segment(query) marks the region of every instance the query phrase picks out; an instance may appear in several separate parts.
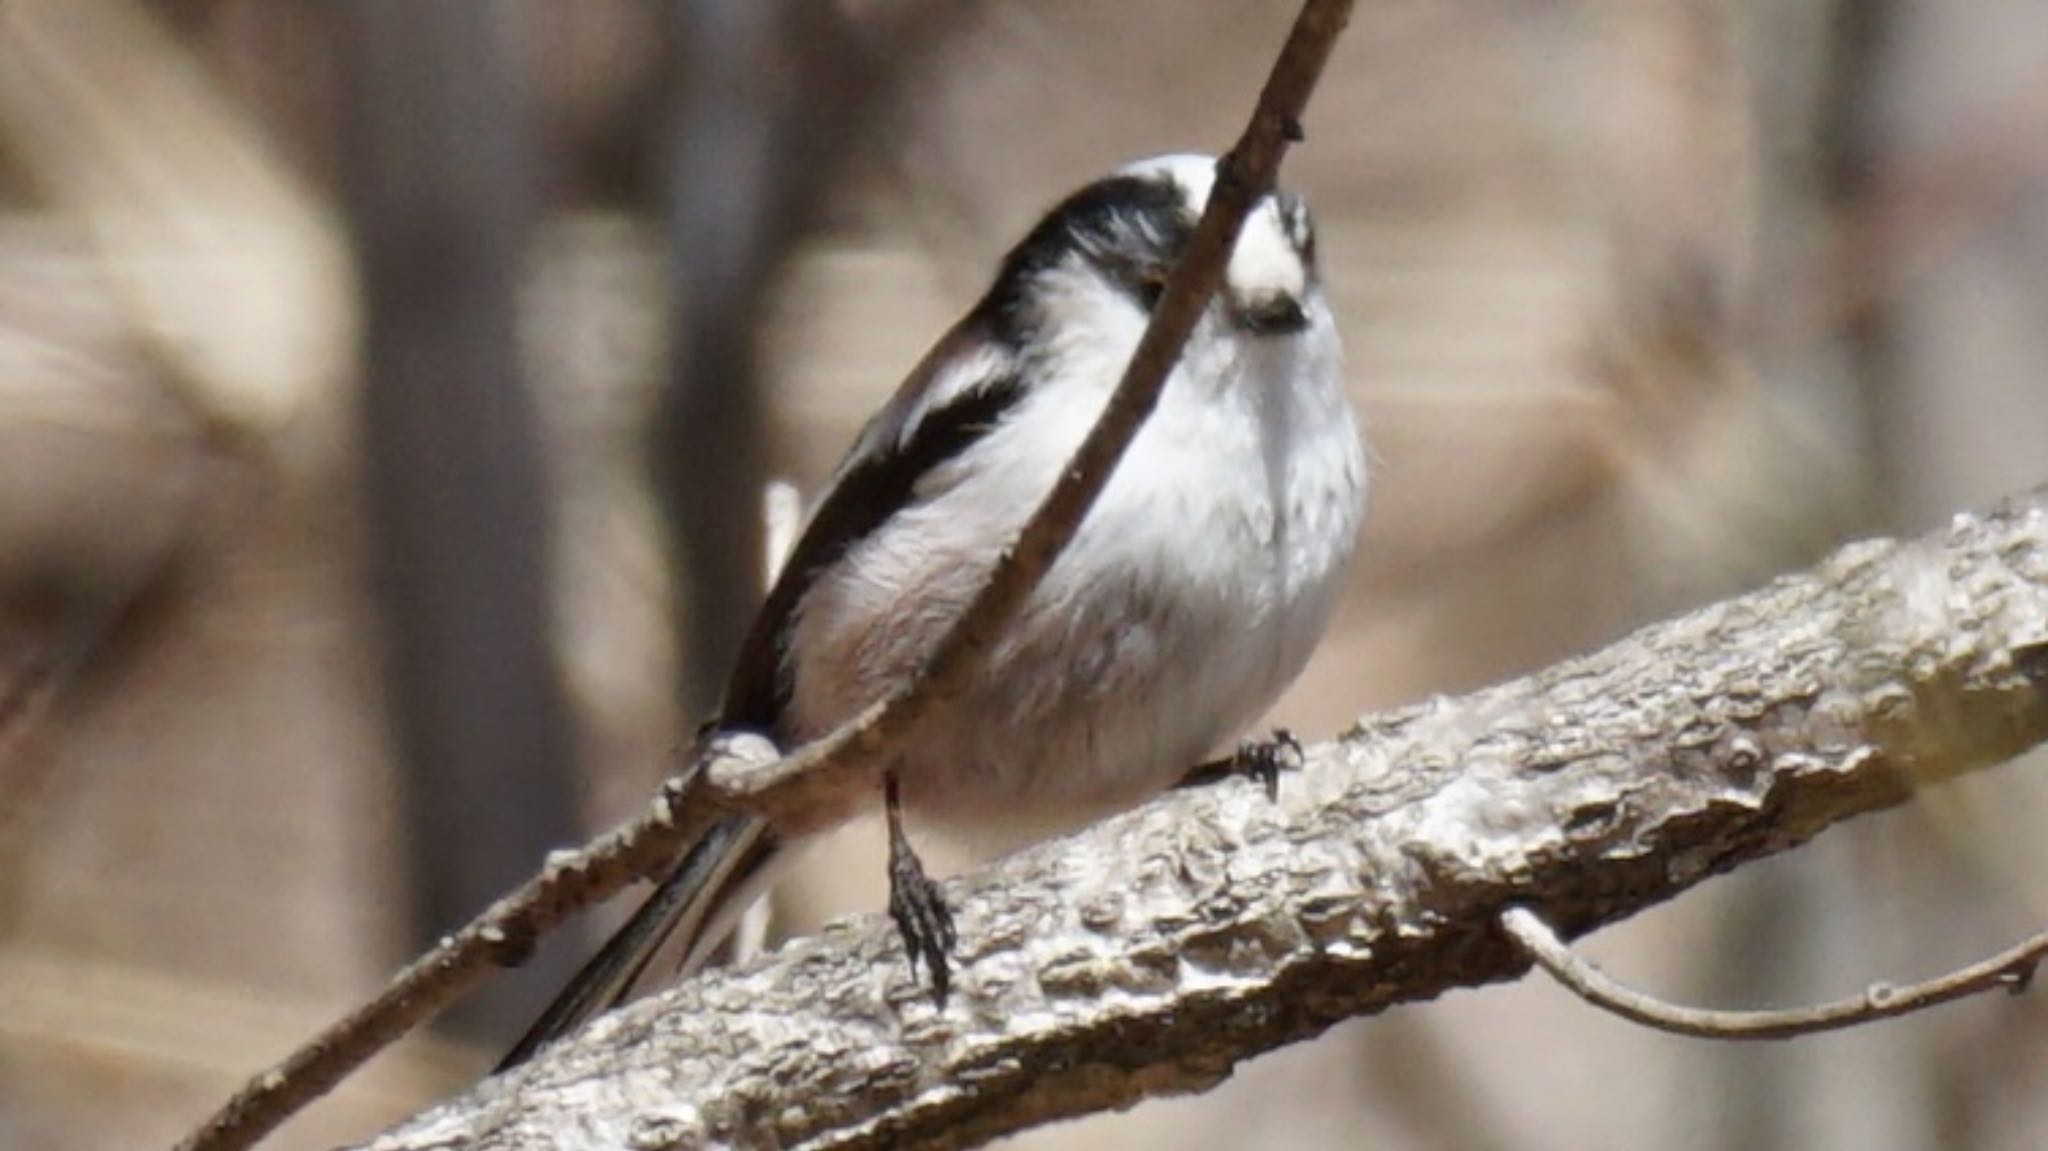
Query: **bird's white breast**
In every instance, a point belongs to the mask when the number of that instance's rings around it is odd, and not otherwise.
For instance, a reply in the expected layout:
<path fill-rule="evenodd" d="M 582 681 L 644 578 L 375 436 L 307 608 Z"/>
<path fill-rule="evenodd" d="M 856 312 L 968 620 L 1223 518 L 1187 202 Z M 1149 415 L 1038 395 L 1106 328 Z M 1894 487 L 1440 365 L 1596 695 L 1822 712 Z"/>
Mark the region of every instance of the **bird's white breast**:
<path fill-rule="evenodd" d="M 1300 671 L 1318 638 L 1363 512 L 1366 483 L 1362 446 L 1343 387 L 1334 325 L 1318 297 L 1309 332 L 1289 339 L 1249 339 L 1212 313 L 1079 532 L 1012 623 L 967 691 L 931 715 L 913 735 L 898 769 L 907 803 L 927 815 L 961 823 L 1045 829 L 1126 805 L 1167 785 L 1257 718 Z M 1049 351 L 1062 369 L 1101 378 L 1099 389 L 1039 389 L 982 441 L 926 477 L 919 505 L 899 513 L 824 576 L 803 604 L 793 637 L 794 715 L 803 736 L 828 728 L 916 669 L 982 583 L 999 549 L 1029 516 L 1096 418 L 1137 337 L 1131 332 L 1078 323 Z"/>

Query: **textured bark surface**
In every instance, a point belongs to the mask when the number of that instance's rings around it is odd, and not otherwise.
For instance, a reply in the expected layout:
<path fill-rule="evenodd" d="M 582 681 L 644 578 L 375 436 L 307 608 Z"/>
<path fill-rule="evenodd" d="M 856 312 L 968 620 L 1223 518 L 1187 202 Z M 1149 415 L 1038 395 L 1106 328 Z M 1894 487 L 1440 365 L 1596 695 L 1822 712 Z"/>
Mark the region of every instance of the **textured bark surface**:
<path fill-rule="evenodd" d="M 1307 769 L 1284 780 L 1278 805 L 1248 783 L 1184 792 L 950 884 L 962 939 L 952 1002 L 938 1011 L 908 974 L 892 927 L 879 915 L 841 923 L 739 969 L 714 973 L 606 1018 L 526 1067 L 406 1123 L 369 1147 L 949 1147 L 1154 1095 L 1203 1090 L 1243 1059 L 1393 1004 L 1519 976 L 1527 966 L 1495 926 L 1501 909 L 1525 903 L 1574 934 L 1628 916 L 1717 873 L 1799 844 L 1835 821 L 1905 801 L 1919 784 L 2004 761 L 2048 734 L 2048 488 L 1914 542 L 1851 545 L 1813 571 L 1643 631 L 1602 651 L 1499 687 L 1378 717 L 1311 751 Z"/>

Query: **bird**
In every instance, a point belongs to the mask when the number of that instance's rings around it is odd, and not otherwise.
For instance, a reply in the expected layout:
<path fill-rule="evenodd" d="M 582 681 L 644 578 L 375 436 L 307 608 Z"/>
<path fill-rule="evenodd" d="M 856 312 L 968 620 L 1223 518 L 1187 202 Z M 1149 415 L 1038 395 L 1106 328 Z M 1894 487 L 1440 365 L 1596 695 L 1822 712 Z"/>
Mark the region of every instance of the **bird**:
<path fill-rule="evenodd" d="M 914 973 L 923 959 L 943 1003 L 955 927 L 904 830 L 904 812 L 940 825 L 1030 839 L 1077 826 L 1167 789 L 1256 721 L 1308 663 L 1356 546 L 1369 488 L 1365 447 L 1342 369 L 1341 342 L 1317 262 L 1315 222 L 1301 196 L 1276 188 L 1255 204 L 1229 257 L 1222 284 L 1189 337 L 1159 399 L 1071 540 L 959 690 L 906 733 L 877 778 L 829 799 L 806 827 L 770 826 L 752 815 L 727 816 L 684 852 L 645 902 L 567 986 L 499 1065 L 509 1068 L 630 993 L 661 952 L 689 971 L 703 964 L 794 843 L 883 802 L 890 830 L 890 908 Z M 1214 156 L 1174 153 L 1123 165 L 1060 200 L 1005 254 L 986 292 L 936 343 L 859 433 L 823 492 L 745 637 L 705 739 L 759 735 L 786 749 L 827 732 L 920 670 L 1089 432 L 1123 373 L 1218 178 Z"/>

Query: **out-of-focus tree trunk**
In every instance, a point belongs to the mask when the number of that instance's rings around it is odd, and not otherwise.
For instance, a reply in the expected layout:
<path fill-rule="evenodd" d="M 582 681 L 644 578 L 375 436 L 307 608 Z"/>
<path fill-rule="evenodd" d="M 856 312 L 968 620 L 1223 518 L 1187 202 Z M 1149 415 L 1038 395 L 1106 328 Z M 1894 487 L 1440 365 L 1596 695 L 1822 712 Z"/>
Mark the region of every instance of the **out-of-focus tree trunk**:
<path fill-rule="evenodd" d="M 944 34 L 946 5 L 911 3 L 861 21 L 809 0 L 670 0 L 675 77 L 669 125 L 659 143 L 669 238 L 670 365 L 651 437 L 653 475 L 681 572 L 676 617 L 686 716 L 706 717 L 717 702 L 723 679 L 761 597 L 762 517 L 760 494 L 767 476 L 768 421 L 759 384 L 760 334 L 771 298 L 768 290 L 822 198 L 834 190 L 858 128 L 888 93 L 890 84 Z"/>
<path fill-rule="evenodd" d="M 533 402 L 523 379 L 517 341 L 518 290 L 534 214 L 537 161 L 531 142 L 520 6 L 422 5 L 400 0 L 370 0 L 344 8 L 348 193 L 360 240 L 365 304 L 365 465 L 393 715 L 410 826 L 417 938 L 429 941 L 465 919 L 531 869 L 546 850 L 575 837 L 571 723 L 550 646 L 549 520 Z M 457 1024 L 491 1038 L 516 1030 L 525 1007 L 560 978 L 559 964 L 539 962 L 464 1010 Z"/>
<path fill-rule="evenodd" d="M 650 447 L 656 485 L 678 561 L 677 646 L 686 719 L 704 719 L 716 703 L 722 680 L 760 596 L 760 515 L 755 498 L 767 475 L 765 415 L 757 385 L 755 346 L 765 278 L 776 264 L 787 230 L 768 225 L 790 190 L 776 186 L 775 147 L 793 70 L 773 64 L 788 49 L 778 34 L 789 6 L 776 0 L 673 0 L 671 34 L 676 74 L 669 122 L 658 143 L 669 238 L 670 360 Z"/>

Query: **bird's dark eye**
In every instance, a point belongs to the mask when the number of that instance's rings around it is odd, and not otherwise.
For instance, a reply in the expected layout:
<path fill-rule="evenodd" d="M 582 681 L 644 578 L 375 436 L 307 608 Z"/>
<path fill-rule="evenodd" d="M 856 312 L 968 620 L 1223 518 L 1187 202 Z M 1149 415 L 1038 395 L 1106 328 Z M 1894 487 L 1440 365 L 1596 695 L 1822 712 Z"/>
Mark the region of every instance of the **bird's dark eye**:
<path fill-rule="evenodd" d="M 1135 277 L 1135 285 L 1140 302 L 1149 312 L 1156 306 L 1164 291 L 1169 270 L 1163 267 L 1141 269 Z"/>

